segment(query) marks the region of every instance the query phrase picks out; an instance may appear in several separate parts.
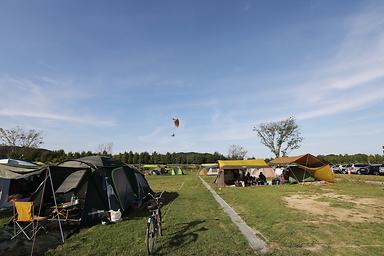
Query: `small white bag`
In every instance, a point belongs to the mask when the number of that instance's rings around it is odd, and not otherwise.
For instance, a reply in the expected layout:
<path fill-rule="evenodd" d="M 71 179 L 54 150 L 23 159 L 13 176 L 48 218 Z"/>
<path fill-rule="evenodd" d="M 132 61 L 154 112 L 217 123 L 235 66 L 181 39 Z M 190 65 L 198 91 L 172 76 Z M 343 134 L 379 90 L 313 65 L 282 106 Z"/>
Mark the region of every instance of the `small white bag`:
<path fill-rule="evenodd" d="M 120 209 L 116 210 L 118 211 L 110 210 L 109 210 L 111 222 L 118 222 L 122 220 L 122 215 L 120 211 Z"/>

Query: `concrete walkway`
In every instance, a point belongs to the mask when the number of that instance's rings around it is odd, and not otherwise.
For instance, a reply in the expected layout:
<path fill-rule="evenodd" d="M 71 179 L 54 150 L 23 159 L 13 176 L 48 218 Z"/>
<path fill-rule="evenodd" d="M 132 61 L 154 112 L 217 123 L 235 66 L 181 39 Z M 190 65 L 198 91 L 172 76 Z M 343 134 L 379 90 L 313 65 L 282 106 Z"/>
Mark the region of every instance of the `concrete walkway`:
<path fill-rule="evenodd" d="M 262 253 L 267 253 L 268 251 L 267 245 L 265 241 L 256 236 L 256 232 L 244 222 L 240 216 L 234 211 L 234 209 L 229 206 L 200 176 L 199 177 L 203 184 L 211 193 L 215 199 L 221 206 L 223 209 L 228 215 L 234 224 L 236 224 L 239 229 L 248 242 L 251 247 L 252 248 Z M 261 235 L 259 232 L 258 233 Z"/>

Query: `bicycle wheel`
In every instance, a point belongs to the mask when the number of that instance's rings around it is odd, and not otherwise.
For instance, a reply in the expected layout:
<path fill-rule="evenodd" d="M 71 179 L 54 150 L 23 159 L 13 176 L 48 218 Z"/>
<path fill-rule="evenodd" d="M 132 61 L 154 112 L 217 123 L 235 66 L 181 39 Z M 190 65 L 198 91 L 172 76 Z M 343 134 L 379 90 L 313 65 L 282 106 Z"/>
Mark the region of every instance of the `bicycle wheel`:
<path fill-rule="evenodd" d="M 161 211 L 159 208 L 157 218 L 158 218 L 157 220 L 158 228 L 160 235 L 163 236 L 162 223 L 162 218 Z"/>
<path fill-rule="evenodd" d="M 153 255 L 155 251 L 156 242 L 157 236 L 156 220 L 152 217 L 148 219 L 146 233 L 146 244 L 148 255 Z"/>

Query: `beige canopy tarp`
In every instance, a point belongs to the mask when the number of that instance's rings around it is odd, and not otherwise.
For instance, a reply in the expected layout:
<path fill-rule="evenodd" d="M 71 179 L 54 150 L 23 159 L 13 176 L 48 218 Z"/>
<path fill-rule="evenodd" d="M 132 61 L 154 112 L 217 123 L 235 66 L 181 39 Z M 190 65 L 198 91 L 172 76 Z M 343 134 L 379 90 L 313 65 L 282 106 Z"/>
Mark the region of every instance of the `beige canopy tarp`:
<path fill-rule="evenodd" d="M 280 157 L 275 159 L 270 162 L 271 165 L 295 165 L 311 173 L 312 173 L 313 177 L 318 180 L 322 180 L 330 182 L 334 182 L 334 175 L 329 164 L 325 163 L 318 158 L 310 154 L 305 154 L 305 155 L 286 157 Z"/>

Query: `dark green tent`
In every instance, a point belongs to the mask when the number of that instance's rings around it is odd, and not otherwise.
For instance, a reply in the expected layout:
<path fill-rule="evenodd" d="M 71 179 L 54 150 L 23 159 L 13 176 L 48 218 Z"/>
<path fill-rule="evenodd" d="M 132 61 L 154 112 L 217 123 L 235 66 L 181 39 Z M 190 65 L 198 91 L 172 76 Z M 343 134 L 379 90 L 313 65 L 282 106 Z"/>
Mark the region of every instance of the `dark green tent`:
<path fill-rule="evenodd" d="M 139 208 L 148 198 L 148 193 L 153 193 L 143 175 L 135 169 L 111 158 L 103 156 L 92 156 L 78 159 L 65 161 L 56 166 L 49 166 L 53 184 L 53 188 L 58 203 L 68 202 L 74 194 L 79 200 L 81 210 L 78 217 L 82 225 L 91 225 L 99 221 L 99 213 L 111 210 L 120 210 L 125 212 L 132 208 Z M 43 199 L 41 202 L 41 197 L 44 187 L 42 183 L 34 195 L 33 200 L 37 205 L 42 202 L 43 210 L 47 210 L 54 204 L 54 196 L 50 187 L 46 186 Z"/>

